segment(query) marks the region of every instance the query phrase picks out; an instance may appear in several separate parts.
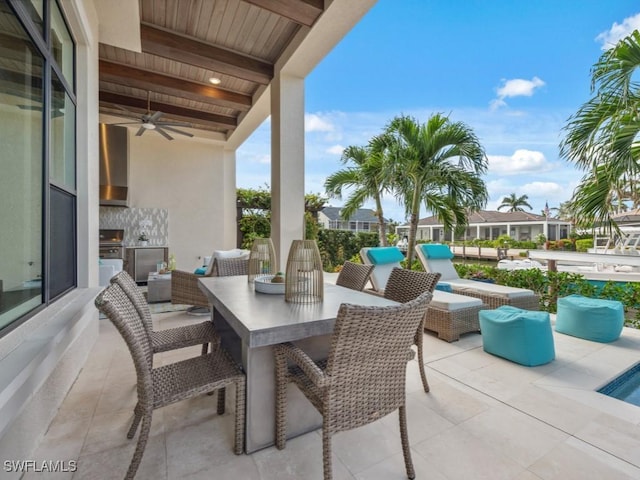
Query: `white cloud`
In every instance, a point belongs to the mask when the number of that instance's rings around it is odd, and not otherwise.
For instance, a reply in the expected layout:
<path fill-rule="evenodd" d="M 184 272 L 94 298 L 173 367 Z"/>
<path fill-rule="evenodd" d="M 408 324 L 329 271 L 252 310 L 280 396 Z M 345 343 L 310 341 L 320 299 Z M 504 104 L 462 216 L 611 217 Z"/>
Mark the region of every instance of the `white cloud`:
<path fill-rule="evenodd" d="M 488 155 L 489 163 L 489 172 L 502 175 L 513 175 L 525 173 L 538 173 L 548 169 L 549 165 L 543 153 L 539 151 L 528 150 L 524 149 L 518 149 L 511 156 L 495 155 Z"/>
<path fill-rule="evenodd" d="M 625 18 L 621 24 L 615 22 L 609 30 L 600 33 L 594 40 L 599 41 L 602 43 L 602 50 L 606 50 L 616 45 L 618 41 L 632 33 L 635 29 L 640 29 L 640 13 L 633 16 Z"/>
<path fill-rule="evenodd" d="M 328 148 L 325 152 L 336 155 L 342 155 L 342 154 L 345 149 L 345 147 L 339 144 L 337 144 Z"/>
<path fill-rule="evenodd" d="M 567 187 L 554 182 L 549 182 L 535 181 L 522 185 L 520 188 L 524 193 L 530 196 L 534 196 L 540 198 L 556 199 L 559 198 L 561 199 L 566 197 L 566 193 Z"/>
<path fill-rule="evenodd" d="M 333 124 L 325 118 L 322 117 L 316 114 L 305 114 L 305 132 L 332 132 L 336 129 Z"/>
<path fill-rule="evenodd" d="M 493 111 L 498 108 L 506 106 L 505 98 L 511 98 L 521 96 L 531 97 L 534 93 L 536 89 L 545 85 L 544 81 L 535 75 L 531 80 L 519 79 L 502 80 L 502 85 L 496 89 L 497 98 L 490 102 L 490 107 Z"/>

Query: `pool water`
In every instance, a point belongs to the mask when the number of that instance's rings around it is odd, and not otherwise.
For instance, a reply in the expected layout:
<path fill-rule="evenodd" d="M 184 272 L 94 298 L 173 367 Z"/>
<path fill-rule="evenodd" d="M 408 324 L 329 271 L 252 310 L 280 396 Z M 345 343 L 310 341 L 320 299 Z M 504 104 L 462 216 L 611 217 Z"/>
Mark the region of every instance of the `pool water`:
<path fill-rule="evenodd" d="M 635 366 L 628 370 L 612 381 L 598 390 L 598 392 L 640 407 L 640 364 L 636 364 Z"/>

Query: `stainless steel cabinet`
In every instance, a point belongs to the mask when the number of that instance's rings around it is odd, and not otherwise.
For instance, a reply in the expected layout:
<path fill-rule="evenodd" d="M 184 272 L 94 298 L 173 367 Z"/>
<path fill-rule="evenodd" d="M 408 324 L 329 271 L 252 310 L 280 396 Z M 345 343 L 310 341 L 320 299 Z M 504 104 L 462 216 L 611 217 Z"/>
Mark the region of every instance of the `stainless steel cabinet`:
<path fill-rule="evenodd" d="M 151 247 L 137 248 L 127 248 L 126 257 L 126 264 L 125 268 L 137 283 L 146 283 L 148 278 L 148 273 L 157 271 L 157 264 L 160 262 L 168 262 L 168 248 L 164 247 Z"/>

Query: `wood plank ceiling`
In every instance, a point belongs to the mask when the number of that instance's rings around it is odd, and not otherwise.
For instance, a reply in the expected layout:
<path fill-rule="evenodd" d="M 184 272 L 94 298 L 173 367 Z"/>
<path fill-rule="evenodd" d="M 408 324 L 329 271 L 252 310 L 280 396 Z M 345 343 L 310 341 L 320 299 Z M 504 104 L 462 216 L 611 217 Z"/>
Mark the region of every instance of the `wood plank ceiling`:
<path fill-rule="evenodd" d="M 136 120 L 149 112 L 162 111 L 162 122 L 186 122 L 193 128 L 220 132 L 228 136 L 236 127 L 242 115 L 251 108 L 253 96 L 260 87 L 268 85 L 274 75 L 274 65 L 301 27 L 311 27 L 323 11 L 324 0 L 140 0 L 142 54 L 104 44 L 99 45 L 99 88 L 100 112 Z M 220 84 L 211 84 L 209 78 L 219 78 Z"/>

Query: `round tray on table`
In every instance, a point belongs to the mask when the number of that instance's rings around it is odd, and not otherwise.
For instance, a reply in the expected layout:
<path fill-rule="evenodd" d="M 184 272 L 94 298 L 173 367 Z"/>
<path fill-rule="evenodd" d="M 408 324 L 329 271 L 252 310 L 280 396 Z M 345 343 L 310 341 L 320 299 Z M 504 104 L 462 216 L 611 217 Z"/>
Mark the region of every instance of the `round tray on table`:
<path fill-rule="evenodd" d="M 258 276 L 254 279 L 254 287 L 256 292 L 268 294 L 285 294 L 285 283 L 272 283 L 271 280 L 275 275 L 262 275 Z"/>

